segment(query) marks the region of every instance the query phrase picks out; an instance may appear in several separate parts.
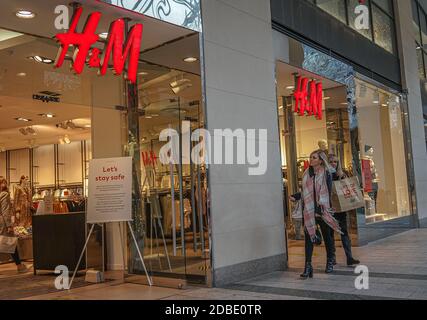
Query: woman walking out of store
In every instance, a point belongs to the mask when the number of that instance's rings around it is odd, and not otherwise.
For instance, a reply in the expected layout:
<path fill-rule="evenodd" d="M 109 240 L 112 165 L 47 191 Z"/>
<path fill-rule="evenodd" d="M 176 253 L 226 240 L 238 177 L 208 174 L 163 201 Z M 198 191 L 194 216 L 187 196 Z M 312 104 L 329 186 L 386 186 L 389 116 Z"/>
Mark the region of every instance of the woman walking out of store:
<path fill-rule="evenodd" d="M 302 183 L 302 192 L 289 197 L 291 201 L 297 201 L 301 200 L 303 208 L 303 219 L 305 239 L 305 265 L 304 272 L 300 275 L 302 279 L 312 278 L 313 274 L 312 259 L 314 244 L 318 244 L 321 240 L 316 233 L 317 225 L 320 227 L 325 244 L 327 256 L 327 260 L 325 272 L 329 273 L 333 272 L 333 246 L 331 238 L 331 228 L 337 232 L 341 233 L 338 222 L 333 218 L 330 202 L 330 195 L 331 175 L 327 168 L 329 167 L 327 156 L 323 150 L 318 150 L 311 153 L 310 158 L 310 167 L 304 172 Z"/>
<path fill-rule="evenodd" d="M 12 209 L 10 195 L 7 181 L 3 178 L 0 182 L 0 235 L 5 236 L 10 236 L 13 232 L 13 228 L 11 219 L 12 215 Z M 18 272 L 22 273 L 29 271 L 28 267 L 21 263 L 20 256 L 19 258 L 18 248 L 16 248 L 15 253 L 11 254 L 12 257 L 17 267 Z"/>
<path fill-rule="evenodd" d="M 333 214 L 335 219 L 338 221 L 340 228 L 342 232 L 341 237 L 342 244 L 344 249 L 347 260 L 347 265 L 350 266 L 360 264 L 359 260 L 353 258 L 351 244 L 351 240 L 350 236 L 348 232 L 347 221 L 347 212 L 337 212 Z M 344 172 L 337 156 L 331 153 L 328 157 L 330 166 L 336 170 L 332 175 L 332 180 L 336 181 L 347 178 L 347 176 Z M 333 264 L 336 264 L 335 234 L 333 230 L 331 230 L 331 237 L 333 248 L 332 247 L 333 257 Z"/>

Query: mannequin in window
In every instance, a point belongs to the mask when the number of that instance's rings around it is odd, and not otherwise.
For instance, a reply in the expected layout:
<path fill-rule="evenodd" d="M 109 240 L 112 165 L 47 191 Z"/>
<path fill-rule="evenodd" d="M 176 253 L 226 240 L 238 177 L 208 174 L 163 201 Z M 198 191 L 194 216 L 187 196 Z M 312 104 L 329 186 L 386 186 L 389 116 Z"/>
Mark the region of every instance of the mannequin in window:
<path fill-rule="evenodd" d="M 328 141 L 323 139 L 321 140 L 319 140 L 318 143 L 319 149 L 327 153 L 325 154 L 328 154 Z"/>
<path fill-rule="evenodd" d="M 378 192 L 378 187 L 379 179 L 374 160 L 374 150 L 373 146 L 365 145 L 365 154 L 364 159 L 369 160 L 369 167 L 372 181 L 371 182 L 371 191 L 369 192 L 368 193 L 371 199 L 375 201 L 375 206 L 376 208 Z"/>
<path fill-rule="evenodd" d="M 30 207 L 31 209 L 31 199 L 32 199 L 30 190 L 28 180 L 25 176 L 21 176 L 19 184 L 15 187 L 14 200 L 15 215 L 16 219 L 18 225 L 26 228 L 30 227 L 32 223 L 31 212 Z"/>

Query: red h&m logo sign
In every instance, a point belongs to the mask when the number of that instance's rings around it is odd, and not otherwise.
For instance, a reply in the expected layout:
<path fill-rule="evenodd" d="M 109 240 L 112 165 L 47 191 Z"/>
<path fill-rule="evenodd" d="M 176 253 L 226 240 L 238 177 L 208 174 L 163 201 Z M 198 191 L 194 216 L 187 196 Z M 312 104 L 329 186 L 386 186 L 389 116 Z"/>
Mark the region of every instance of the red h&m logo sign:
<path fill-rule="evenodd" d="M 312 116 L 314 115 L 317 119 L 321 120 L 323 115 L 322 116 L 323 98 L 323 88 L 321 82 L 316 83 L 315 79 L 310 81 L 308 80 L 310 79 L 299 76 L 296 77 L 297 87 L 293 95 L 295 99 L 295 113 L 297 113 L 301 116 L 304 116 L 307 112 L 307 115 Z"/>
<path fill-rule="evenodd" d="M 101 18 L 101 12 L 95 12 L 89 16 L 82 34 L 75 31 L 83 11 L 83 8 L 78 8 L 73 18 L 68 32 L 55 35 L 56 39 L 62 44 L 55 62 L 55 67 L 61 67 L 65 59 L 66 54 L 70 46 L 74 46 L 75 48 L 72 67 L 77 74 L 81 74 L 86 63 L 93 68 L 99 68 L 99 75 L 105 75 L 106 73 L 111 55 L 113 62 L 113 70 L 116 75 L 121 75 L 125 68 L 127 58 L 128 60 L 126 78 L 132 83 L 136 82 L 138 66 L 138 62 L 141 45 L 143 28 L 143 24 L 135 24 L 130 30 L 125 43 L 124 44 L 125 24 L 124 19 L 118 19 L 111 24 L 106 44 L 101 57 L 101 51 L 96 48 L 91 48 L 99 39 L 96 29 Z"/>

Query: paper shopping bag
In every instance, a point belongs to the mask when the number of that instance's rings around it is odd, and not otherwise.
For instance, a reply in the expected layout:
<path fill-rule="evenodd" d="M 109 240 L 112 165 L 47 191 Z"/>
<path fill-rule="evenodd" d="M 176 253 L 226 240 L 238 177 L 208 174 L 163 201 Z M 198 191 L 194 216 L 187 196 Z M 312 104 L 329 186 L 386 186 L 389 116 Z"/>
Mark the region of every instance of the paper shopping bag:
<path fill-rule="evenodd" d="M 352 177 L 341 180 L 334 181 L 333 185 L 333 189 L 331 198 L 333 210 L 334 208 L 336 212 L 344 212 L 364 207 L 365 204 L 363 194 L 360 187 L 359 182 L 357 177 Z"/>

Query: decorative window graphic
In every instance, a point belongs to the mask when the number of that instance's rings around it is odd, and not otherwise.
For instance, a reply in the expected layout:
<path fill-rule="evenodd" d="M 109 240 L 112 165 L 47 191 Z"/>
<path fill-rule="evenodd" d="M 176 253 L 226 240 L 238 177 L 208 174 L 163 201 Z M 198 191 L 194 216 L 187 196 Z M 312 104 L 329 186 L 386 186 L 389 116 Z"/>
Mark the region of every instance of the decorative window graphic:
<path fill-rule="evenodd" d="M 190 29 L 201 32 L 202 31 L 200 5 L 200 0 L 100 0 L 100 1 L 143 14 L 157 19 L 178 25 Z"/>

